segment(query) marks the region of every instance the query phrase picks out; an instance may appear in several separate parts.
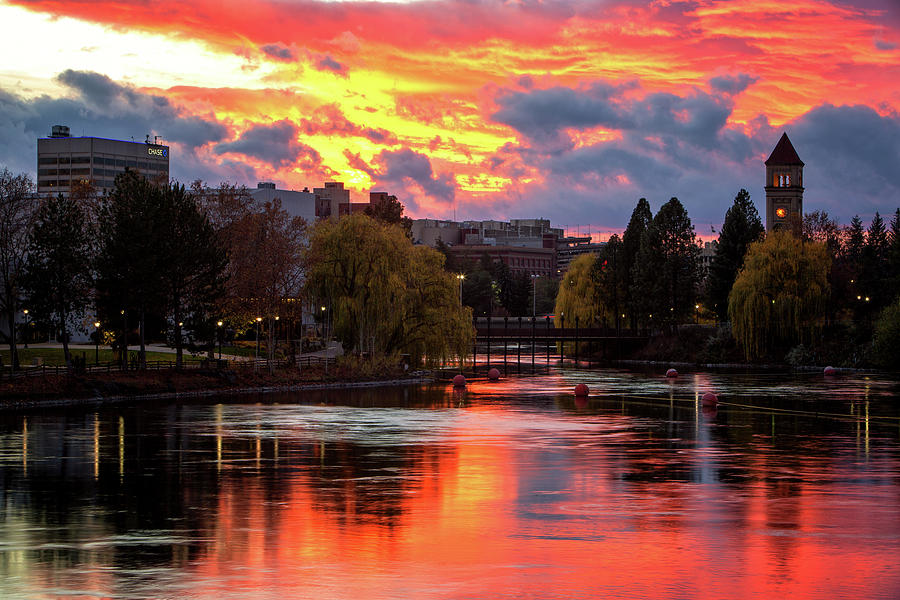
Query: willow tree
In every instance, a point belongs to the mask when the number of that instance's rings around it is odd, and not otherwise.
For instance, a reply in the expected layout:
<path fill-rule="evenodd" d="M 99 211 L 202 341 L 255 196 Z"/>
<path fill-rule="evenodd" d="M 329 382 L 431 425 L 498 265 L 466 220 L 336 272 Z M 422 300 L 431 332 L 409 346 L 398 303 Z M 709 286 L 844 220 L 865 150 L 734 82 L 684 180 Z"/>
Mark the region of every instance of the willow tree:
<path fill-rule="evenodd" d="M 800 342 L 810 342 L 822 328 L 830 291 L 827 277 L 830 267 L 830 258 L 824 244 L 802 241 L 786 231 L 773 231 L 764 240 L 751 244 L 745 257 L 744 265 L 735 282 L 730 295 L 728 311 L 734 334 L 749 359 L 762 357 L 775 350 L 781 350 Z"/>
<path fill-rule="evenodd" d="M 596 259 L 594 255 L 586 254 L 580 256 L 570 263 L 569 268 L 560 280 L 556 301 L 555 310 L 557 326 L 567 328 L 595 326 L 607 317 L 604 305 L 600 301 L 593 275 Z"/>
<path fill-rule="evenodd" d="M 376 355 L 410 354 L 415 362 L 425 361 L 432 364 L 454 357 L 465 358 L 474 336 L 470 309 L 459 304 L 457 279 L 442 268 L 444 256 L 429 248 L 413 246 L 400 226 L 388 224 L 363 215 L 350 215 L 337 220 L 327 220 L 317 223 L 310 240 L 307 285 L 312 296 L 319 298 L 322 304 L 331 307 L 334 333 L 346 352 L 365 352 Z"/>

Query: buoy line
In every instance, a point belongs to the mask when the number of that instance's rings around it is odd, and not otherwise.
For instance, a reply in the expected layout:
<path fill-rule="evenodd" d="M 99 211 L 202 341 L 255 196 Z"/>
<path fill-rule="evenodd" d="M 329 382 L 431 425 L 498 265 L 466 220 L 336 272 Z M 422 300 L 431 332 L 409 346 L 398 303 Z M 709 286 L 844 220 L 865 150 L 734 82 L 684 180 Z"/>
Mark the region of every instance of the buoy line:
<path fill-rule="evenodd" d="M 840 413 L 799 410 L 795 409 L 784 409 L 773 407 L 766 407 L 730 402 L 725 402 L 720 400 L 716 406 L 727 406 L 745 409 L 763 413 L 770 413 L 803 416 L 823 417 L 849 421 L 871 420 L 900 421 L 900 416 L 869 415 L 868 417 L 860 416 L 854 416 Z M 609 398 L 622 398 L 649 401 L 655 405 L 664 404 L 675 401 L 685 404 L 697 404 L 702 402 L 698 399 L 682 398 L 670 398 L 621 394 L 613 396 L 605 396 Z"/>

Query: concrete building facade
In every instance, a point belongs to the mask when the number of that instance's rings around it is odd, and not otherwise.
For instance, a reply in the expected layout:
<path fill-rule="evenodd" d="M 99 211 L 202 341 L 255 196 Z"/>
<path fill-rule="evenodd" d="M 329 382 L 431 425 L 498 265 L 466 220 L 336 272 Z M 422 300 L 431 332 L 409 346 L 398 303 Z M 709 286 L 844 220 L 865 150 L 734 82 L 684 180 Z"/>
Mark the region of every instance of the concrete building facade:
<path fill-rule="evenodd" d="M 37 139 L 37 190 L 39 194 L 70 194 L 73 185 L 80 183 L 91 183 L 100 193 L 113 187 L 115 177 L 127 169 L 135 171 L 149 179 L 167 182 L 169 177 L 170 155 L 168 146 L 147 140 L 141 143 L 93 137 L 72 137 L 67 126 L 57 125 L 52 128 L 51 137 Z"/>
<path fill-rule="evenodd" d="M 316 219 L 316 195 L 306 189 L 302 191 L 284 190 L 276 189 L 275 183 L 265 182 L 260 182 L 255 190 L 250 191 L 250 196 L 258 203 L 271 202 L 276 199 L 280 199 L 282 208 L 293 217 L 301 217 L 311 225 Z"/>
<path fill-rule="evenodd" d="M 350 194 L 349 190 L 345 189 L 343 182 L 325 182 L 323 188 L 314 188 L 313 193 L 315 196 L 315 215 L 320 218 L 335 217 L 341 215 L 340 208 L 341 204 L 350 204 Z"/>

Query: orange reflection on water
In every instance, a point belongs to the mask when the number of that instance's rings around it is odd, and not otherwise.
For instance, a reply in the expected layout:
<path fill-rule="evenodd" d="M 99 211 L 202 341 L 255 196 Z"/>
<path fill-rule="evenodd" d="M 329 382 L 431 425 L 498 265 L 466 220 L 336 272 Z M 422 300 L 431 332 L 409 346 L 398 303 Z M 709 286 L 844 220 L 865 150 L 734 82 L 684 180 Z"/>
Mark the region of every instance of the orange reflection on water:
<path fill-rule="evenodd" d="M 297 591 L 310 598 L 353 597 L 473 597 L 515 590 L 515 595 L 532 597 L 603 595 L 626 597 L 757 598 L 789 593 L 795 598 L 824 598 L 844 594 L 875 599 L 897 589 L 896 549 L 900 532 L 897 487 L 863 491 L 855 480 L 856 465 L 842 461 L 779 457 L 766 451 L 738 456 L 719 447 L 643 448 L 647 435 L 629 428 L 629 416 L 605 417 L 609 422 L 568 430 L 553 419 L 534 415 L 524 423 L 512 423 L 503 406 L 471 405 L 457 428 L 448 432 L 439 450 L 425 446 L 408 449 L 411 471 L 375 484 L 344 466 L 345 476 L 323 480 L 322 472 L 308 471 L 292 475 L 281 498 L 260 480 L 224 477 L 211 523 L 215 538 L 191 569 L 201 598 L 223 589 Z M 740 481 L 724 483 L 721 469 L 740 468 Z M 369 506 L 361 499 L 373 495 Z"/>

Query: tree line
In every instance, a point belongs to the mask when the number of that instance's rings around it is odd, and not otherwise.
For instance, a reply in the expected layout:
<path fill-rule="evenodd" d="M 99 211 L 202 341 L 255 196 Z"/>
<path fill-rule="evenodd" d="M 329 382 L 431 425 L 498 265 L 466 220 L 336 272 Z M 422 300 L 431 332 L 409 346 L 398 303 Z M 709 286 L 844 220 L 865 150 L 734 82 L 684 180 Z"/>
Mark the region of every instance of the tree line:
<path fill-rule="evenodd" d="M 409 223 L 399 202 L 393 201 L 365 214 L 312 225 L 284 210 L 279 200 L 257 204 L 244 189 L 224 184 L 213 188 L 196 181 L 189 187 L 176 183 L 155 183 L 130 170 L 118 176 L 110 193 L 99 195 L 88 185 L 76 186 L 68 196 L 37 197 L 29 177 L 0 171 L 0 308 L 13 368 L 18 368 L 17 323 L 27 306 L 30 321 L 49 329 L 62 344 L 67 364 L 71 361 L 69 338 L 75 328 L 104 335 L 125 363 L 128 344 L 138 344 L 138 366 L 146 366 L 146 344 L 164 339 L 176 348 L 176 365 L 182 365 L 184 349 L 210 351 L 227 330 L 265 329 L 268 358 L 274 358 L 277 325 L 294 331 L 305 315 L 323 316 L 316 308 L 322 306 L 346 352 L 379 355 L 409 354 L 414 361 L 436 361 L 465 354 L 472 337 L 471 313 L 458 304 L 455 279 L 442 268 L 444 257 L 432 249 L 413 247 L 408 235 Z"/>
<path fill-rule="evenodd" d="M 741 189 L 725 215 L 714 254 L 706 271 L 699 262 L 700 246 L 687 213 L 676 197 L 664 204 L 654 216 L 646 199 L 640 198 L 621 237 L 613 235 L 599 254 L 578 257 L 561 280 L 555 310 L 559 320 L 572 322 L 576 317 L 583 326 L 601 325 L 675 332 L 680 324 L 704 320 L 718 323 L 727 338 L 734 340 L 746 358 L 813 362 L 830 361 L 853 366 L 868 364 L 896 368 L 900 352 L 900 209 L 896 210 L 888 226 L 877 211 L 867 229 L 857 215 L 843 227 L 822 210 L 807 214 L 781 230 L 767 234 L 747 191 Z"/>
<path fill-rule="evenodd" d="M 698 300 L 700 277 L 699 248 L 694 230 L 686 210 L 679 200 L 673 196 L 654 216 L 645 197 L 639 200 L 621 237 L 613 235 L 597 255 L 582 255 L 575 260 L 561 280 L 556 302 L 555 312 L 564 325 L 577 317 L 580 326 L 598 326 L 639 328 L 672 329 L 694 317 Z"/>

